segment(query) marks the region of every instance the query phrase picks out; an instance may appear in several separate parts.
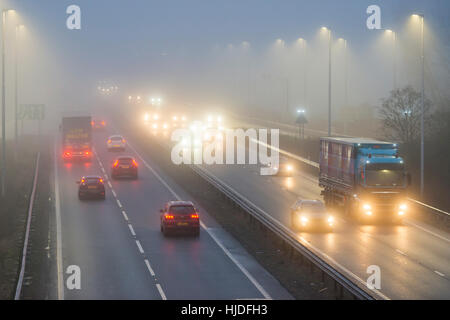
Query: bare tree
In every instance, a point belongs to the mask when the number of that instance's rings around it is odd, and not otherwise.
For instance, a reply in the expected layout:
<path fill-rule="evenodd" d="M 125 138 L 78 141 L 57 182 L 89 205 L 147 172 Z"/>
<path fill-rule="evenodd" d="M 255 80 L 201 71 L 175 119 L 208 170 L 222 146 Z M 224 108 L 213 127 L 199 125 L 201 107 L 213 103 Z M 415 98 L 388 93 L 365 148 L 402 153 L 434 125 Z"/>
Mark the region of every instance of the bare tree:
<path fill-rule="evenodd" d="M 393 90 L 388 98 L 382 100 L 382 105 L 380 108 L 381 119 L 383 124 L 384 134 L 387 138 L 403 142 L 408 144 L 412 142 L 417 141 L 420 135 L 421 103 L 421 94 L 415 90 L 410 86 Z M 425 105 L 424 110 L 425 122 L 429 119 L 431 104 L 429 100 L 425 98 Z"/>

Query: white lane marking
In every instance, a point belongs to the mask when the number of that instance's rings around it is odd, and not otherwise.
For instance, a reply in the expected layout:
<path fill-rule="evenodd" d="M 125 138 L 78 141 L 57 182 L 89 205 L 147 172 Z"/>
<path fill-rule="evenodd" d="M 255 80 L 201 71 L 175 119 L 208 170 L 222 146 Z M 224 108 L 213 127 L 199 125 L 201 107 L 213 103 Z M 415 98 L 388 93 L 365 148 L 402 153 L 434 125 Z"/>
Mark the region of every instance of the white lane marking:
<path fill-rule="evenodd" d="M 272 299 L 270 295 L 267 292 L 259 283 L 248 271 L 242 264 L 237 261 L 227 248 L 225 248 L 222 244 L 210 230 L 202 223 L 204 222 L 200 222 L 201 226 L 206 230 L 211 237 L 216 243 L 224 252 L 235 264 L 241 271 L 250 281 L 258 290 L 264 297 L 266 299 Z"/>
<path fill-rule="evenodd" d="M 117 198 L 117 194 L 116 193 L 112 188 L 111 191 L 114 197 Z"/>
<path fill-rule="evenodd" d="M 112 185 L 110 181 L 108 181 L 108 185 L 112 190 Z"/>
<path fill-rule="evenodd" d="M 449 239 L 434 232 L 425 228 L 414 223 L 409 220 L 405 221 L 404 223 L 415 227 L 432 235 L 440 239 L 445 241 L 450 242 L 450 239 Z"/>
<path fill-rule="evenodd" d="M 103 167 L 101 167 L 102 172 L 105 174 L 106 173 Z"/>
<path fill-rule="evenodd" d="M 136 234 L 132 225 L 130 224 L 128 224 L 128 226 L 132 235 L 135 236 L 136 236 Z"/>
<path fill-rule="evenodd" d="M 125 211 L 122 210 L 122 214 L 125 220 L 128 221 L 129 220 L 127 215 Z"/>
<path fill-rule="evenodd" d="M 442 273 L 438 271 L 434 271 L 435 273 L 442 277 L 444 277 L 446 276 Z"/>
<path fill-rule="evenodd" d="M 144 254 L 144 251 L 139 240 L 136 240 L 136 245 L 137 245 L 139 250 L 141 254 Z"/>
<path fill-rule="evenodd" d="M 406 254 L 402 251 L 398 249 L 396 249 L 397 252 L 402 255 L 406 256 Z"/>
<path fill-rule="evenodd" d="M 156 286 L 160 295 L 162 299 L 163 300 L 167 300 L 167 298 L 160 284 L 156 284 Z"/>
<path fill-rule="evenodd" d="M 148 259 L 144 259 L 144 261 L 150 273 L 154 278 L 155 276 L 155 274 L 152 268 L 151 267 L 150 263 L 149 263 Z"/>
<path fill-rule="evenodd" d="M 122 208 L 122 204 L 121 203 L 117 198 L 116 201 L 119 207 Z"/>
<path fill-rule="evenodd" d="M 226 248 L 222 244 L 208 229 L 203 222 L 200 222 L 201 227 L 207 232 L 219 247 L 244 274 L 257 289 L 266 299 L 271 299 L 270 295 L 267 292 L 251 274 L 247 270 L 244 266 L 240 264 Z M 177 200 L 181 200 L 181 198 L 163 179 L 143 158 L 129 142 L 128 145 L 136 154 L 141 160 L 144 164 L 157 178 L 167 189 Z"/>
<path fill-rule="evenodd" d="M 61 213 L 60 194 L 59 185 L 57 151 L 56 142 L 55 140 L 54 149 L 54 180 L 55 204 L 56 226 L 56 233 L 57 237 L 56 242 L 57 278 L 58 300 L 64 300 L 64 293 L 63 280 L 64 276 L 63 273 L 62 250 L 62 242 Z"/>

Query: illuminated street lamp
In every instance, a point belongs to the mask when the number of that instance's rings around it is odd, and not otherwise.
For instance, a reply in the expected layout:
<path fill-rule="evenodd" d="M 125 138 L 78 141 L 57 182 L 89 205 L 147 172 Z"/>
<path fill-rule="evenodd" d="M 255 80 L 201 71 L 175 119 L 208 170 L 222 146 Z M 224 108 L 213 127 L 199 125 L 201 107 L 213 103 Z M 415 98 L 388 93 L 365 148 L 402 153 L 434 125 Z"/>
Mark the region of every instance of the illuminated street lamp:
<path fill-rule="evenodd" d="M 424 114 L 425 92 L 425 82 L 424 78 L 425 68 L 425 55 L 424 22 L 424 14 L 414 14 L 411 16 L 415 19 L 420 19 L 421 25 L 421 48 L 422 76 L 421 83 L 422 87 L 421 98 L 421 162 L 420 167 L 421 171 L 420 178 L 421 176 L 420 184 L 420 188 L 421 196 L 423 196 L 424 188 Z"/>
<path fill-rule="evenodd" d="M 10 9 L 6 9 L 2 11 L 2 154 L 1 177 L 1 194 L 3 198 L 5 196 L 6 188 L 5 180 L 6 176 L 6 111 L 5 88 L 5 30 L 6 14 L 9 12 L 13 12 L 15 11 Z"/>
<path fill-rule="evenodd" d="M 328 136 L 331 136 L 331 46 L 332 38 L 331 29 L 327 27 L 320 28 L 324 31 L 328 32 L 329 52 L 329 70 L 328 89 Z"/>

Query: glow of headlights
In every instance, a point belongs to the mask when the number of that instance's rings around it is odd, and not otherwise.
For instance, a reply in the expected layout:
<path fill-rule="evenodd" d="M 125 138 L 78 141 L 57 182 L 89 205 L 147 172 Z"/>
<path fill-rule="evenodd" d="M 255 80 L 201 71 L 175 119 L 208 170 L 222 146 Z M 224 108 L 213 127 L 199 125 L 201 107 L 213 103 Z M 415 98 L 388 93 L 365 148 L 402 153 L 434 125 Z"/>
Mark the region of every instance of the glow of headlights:
<path fill-rule="evenodd" d="M 366 211 L 365 214 L 369 216 L 373 215 L 372 214 L 372 212 L 370 211 Z"/>
<path fill-rule="evenodd" d="M 334 217 L 332 216 L 330 216 L 327 221 L 330 223 L 333 223 L 334 221 Z"/>
<path fill-rule="evenodd" d="M 363 207 L 364 210 L 371 210 L 371 206 L 368 204 L 364 204 Z"/>
<path fill-rule="evenodd" d="M 147 114 L 144 115 L 144 120 L 147 121 L 149 120 L 149 115 Z"/>
<path fill-rule="evenodd" d="M 152 128 L 153 126 L 153 129 L 157 129 L 158 127 L 158 125 L 157 124 L 153 124 Z"/>
<path fill-rule="evenodd" d="M 302 223 L 307 223 L 308 222 L 308 218 L 306 217 L 301 217 L 301 219 L 300 219 Z"/>
<path fill-rule="evenodd" d="M 159 118 L 159 116 L 158 115 L 154 115 L 153 118 L 153 120 L 158 120 Z"/>
<path fill-rule="evenodd" d="M 406 213 L 403 211 L 399 211 L 398 214 L 400 216 L 402 216 Z"/>
<path fill-rule="evenodd" d="M 407 205 L 405 204 L 401 204 L 399 207 L 399 209 L 403 211 L 407 210 Z"/>
<path fill-rule="evenodd" d="M 167 129 L 168 125 L 167 124 L 163 124 L 163 128 L 166 129 Z"/>
<path fill-rule="evenodd" d="M 294 168 L 290 165 L 288 165 L 287 168 L 288 171 L 292 171 L 293 169 Z"/>

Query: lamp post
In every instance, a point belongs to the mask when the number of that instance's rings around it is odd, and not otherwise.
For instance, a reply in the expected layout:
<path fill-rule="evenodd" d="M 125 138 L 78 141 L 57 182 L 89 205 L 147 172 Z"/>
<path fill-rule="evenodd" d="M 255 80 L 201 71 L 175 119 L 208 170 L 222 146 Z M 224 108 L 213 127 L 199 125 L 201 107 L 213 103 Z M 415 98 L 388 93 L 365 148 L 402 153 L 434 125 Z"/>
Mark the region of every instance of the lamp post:
<path fill-rule="evenodd" d="M 322 27 L 322 31 L 323 30 L 328 32 L 329 58 L 329 71 L 328 77 L 329 75 L 328 84 L 328 136 L 331 136 L 331 71 L 332 66 L 331 63 L 331 42 L 332 40 L 331 29 L 327 27 Z"/>
<path fill-rule="evenodd" d="M 20 45 L 19 40 L 19 36 L 20 30 L 25 26 L 21 25 L 17 25 L 16 27 L 15 34 L 16 47 L 15 54 L 15 122 L 14 126 L 15 134 L 15 151 L 17 151 L 18 137 L 18 76 L 19 54 Z"/>
<path fill-rule="evenodd" d="M 8 9 L 2 10 L 2 153 L 1 176 L 1 194 L 3 198 L 5 196 L 6 188 L 6 128 L 6 111 L 5 88 L 5 26 L 6 14 L 15 10 Z"/>
<path fill-rule="evenodd" d="M 420 179 L 420 190 L 421 196 L 423 196 L 424 188 L 424 114 L 425 92 L 425 82 L 424 78 L 425 68 L 425 55 L 424 22 L 424 14 L 414 14 L 413 17 L 420 19 L 421 23 L 421 70 L 421 117 L 420 121 L 421 129 L 421 148 Z"/>
<path fill-rule="evenodd" d="M 397 63 L 396 59 L 397 55 L 397 36 L 396 32 L 391 29 L 385 29 L 385 32 L 392 34 L 393 46 L 393 89 L 395 90 L 397 87 Z"/>

